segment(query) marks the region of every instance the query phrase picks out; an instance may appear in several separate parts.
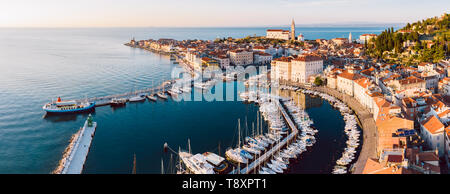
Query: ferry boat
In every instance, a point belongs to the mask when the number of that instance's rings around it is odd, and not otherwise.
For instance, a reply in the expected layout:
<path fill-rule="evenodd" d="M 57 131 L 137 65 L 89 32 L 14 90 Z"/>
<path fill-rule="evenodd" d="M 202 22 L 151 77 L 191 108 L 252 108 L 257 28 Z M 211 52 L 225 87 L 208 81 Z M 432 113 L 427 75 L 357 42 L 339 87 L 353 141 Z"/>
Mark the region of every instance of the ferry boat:
<path fill-rule="evenodd" d="M 62 101 L 60 97 L 58 97 L 57 101 L 48 103 L 47 104 L 43 106 L 43 110 L 47 112 L 48 113 L 72 113 L 86 111 L 90 110 L 95 108 L 95 102 L 78 102 L 73 100 L 69 101 Z"/>

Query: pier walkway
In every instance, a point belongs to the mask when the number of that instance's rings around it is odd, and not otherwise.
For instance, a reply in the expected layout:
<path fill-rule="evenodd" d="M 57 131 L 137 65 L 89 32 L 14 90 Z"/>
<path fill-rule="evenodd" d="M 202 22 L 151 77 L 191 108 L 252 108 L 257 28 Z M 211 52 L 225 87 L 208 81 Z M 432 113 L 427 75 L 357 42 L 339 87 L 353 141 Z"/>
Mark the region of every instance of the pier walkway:
<path fill-rule="evenodd" d="M 292 132 L 285 138 L 280 142 L 273 147 L 258 158 L 246 167 L 240 170 L 239 174 L 248 174 L 253 171 L 257 169 L 258 167 L 262 165 L 268 160 L 276 153 L 279 151 L 290 142 L 294 139 L 295 139 L 298 134 L 298 130 L 297 128 L 285 110 L 283 106 L 282 104 L 281 106 L 280 100 L 276 100 L 277 107 L 278 107 L 282 114 L 289 127 L 291 128 Z M 234 174 L 239 173 L 235 170 L 230 173 L 230 174 Z"/>
<path fill-rule="evenodd" d="M 80 99 L 76 99 L 75 101 L 80 102 L 88 101 L 89 102 L 96 102 L 96 107 L 101 106 L 109 105 L 111 100 L 115 98 L 124 98 L 128 99 L 134 96 L 142 94 L 148 94 L 152 93 L 155 94 L 158 92 L 165 90 L 167 91 L 172 85 L 175 81 L 176 80 L 169 80 L 160 85 L 155 87 L 147 88 L 140 90 L 136 90 L 136 91 L 119 94 L 112 95 L 100 97 L 96 97 Z"/>
<path fill-rule="evenodd" d="M 320 92 L 328 94 L 335 97 L 348 105 L 357 115 L 362 125 L 363 135 L 362 149 L 356 162 L 354 163 L 352 171 L 353 174 L 361 174 L 365 166 L 366 162 L 369 158 L 376 158 L 377 136 L 378 138 L 376 124 L 371 113 L 353 97 L 346 94 L 341 93 L 338 91 L 330 88 L 324 87 L 306 87 L 300 84 L 290 84 L 288 85 L 298 86 L 303 88 Z"/>
<path fill-rule="evenodd" d="M 91 127 L 88 126 L 88 121 L 86 121 L 84 125 L 84 126 L 79 133 L 71 150 L 68 156 L 61 172 L 61 174 L 81 174 L 84 165 L 89 151 L 92 140 L 94 136 L 97 124 L 96 122 L 93 122 Z"/>

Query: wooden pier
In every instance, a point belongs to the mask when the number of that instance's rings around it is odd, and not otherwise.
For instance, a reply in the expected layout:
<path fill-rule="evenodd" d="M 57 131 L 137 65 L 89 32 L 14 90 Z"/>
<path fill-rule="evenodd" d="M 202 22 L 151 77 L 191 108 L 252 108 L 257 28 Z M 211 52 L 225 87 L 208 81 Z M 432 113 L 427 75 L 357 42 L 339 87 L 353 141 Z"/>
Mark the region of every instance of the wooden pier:
<path fill-rule="evenodd" d="M 281 106 L 280 100 L 276 100 L 276 103 L 278 108 L 281 112 L 284 118 L 288 125 L 291 129 L 291 133 L 285 138 L 280 142 L 273 147 L 258 158 L 246 167 L 240 170 L 241 171 L 235 170 L 229 173 L 231 174 L 248 174 L 252 172 L 262 165 L 268 160 L 270 160 L 271 156 L 272 156 L 278 152 L 285 146 L 290 142 L 297 137 L 299 131 L 296 126 L 287 113 L 282 105 Z"/>

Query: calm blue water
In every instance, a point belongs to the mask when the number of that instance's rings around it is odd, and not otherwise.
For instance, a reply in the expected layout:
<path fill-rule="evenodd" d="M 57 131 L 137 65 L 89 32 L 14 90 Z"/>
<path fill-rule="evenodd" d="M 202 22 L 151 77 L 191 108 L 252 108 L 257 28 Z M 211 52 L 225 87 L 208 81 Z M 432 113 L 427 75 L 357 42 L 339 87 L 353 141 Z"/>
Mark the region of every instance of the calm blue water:
<path fill-rule="evenodd" d="M 191 39 L 213 39 L 217 37 L 244 37 L 248 35 L 264 35 L 266 28 L 134 28 L 62 29 L 14 29 L 0 28 L 0 100 L 4 103 L 0 103 L 0 173 L 49 173 L 55 168 L 70 138 L 84 123 L 86 115 L 77 115 L 54 117 L 45 117 L 41 107 L 53 98 L 60 96 L 65 99 L 99 96 L 126 92 L 159 84 L 164 80 L 169 79 L 172 68 L 177 66 L 170 63 L 168 58 L 140 50 L 127 47 L 122 44 L 133 37 L 137 39 L 160 38 Z M 244 123 L 246 116 L 249 127 L 256 118 L 257 107 L 239 102 L 168 102 L 129 104 L 124 108 L 115 110 L 108 107 L 96 108 L 95 119 L 99 124 L 85 168 L 85 173 L 130 173 L 132 166 L 133 154 L 136 153 L 138 173 L 160 173 L 161 158 L 170 162 L 170 156 L 162 154 L 162 144 L 167 141 L 172 148 L 185 148 L 190 137 L 193 152 L 216 151 L 221 146 L 221 152 L 235 141 L 238 117 Z M 380 33 L 385 28 L 298 28 L 297 33 L 302 32 L 307 39 L 345 37 L 351 32 L 355 38 L 364 33 Z"/>

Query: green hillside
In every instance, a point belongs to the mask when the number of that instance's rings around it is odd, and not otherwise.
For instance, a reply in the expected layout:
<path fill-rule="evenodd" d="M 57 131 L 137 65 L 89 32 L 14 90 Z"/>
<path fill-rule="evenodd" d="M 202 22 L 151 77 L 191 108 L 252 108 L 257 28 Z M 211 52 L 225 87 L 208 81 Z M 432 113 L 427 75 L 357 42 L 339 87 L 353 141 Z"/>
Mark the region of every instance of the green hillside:
<path fill-rule="evenodd" d="M 365 44 L 366 50 L 366 54 L 377 59 L 382 59 L 387 62 L 394 63 L 400 63 L 410 65 L 422 62 L 437 62 L 448 57 L 449 57 L 449 43 L 450 33 L 449 29 L 450 25 L 449 14 L 444 14 L 439 17 L 430 18 L 410 24 L 409 22 L 405 27 L 396 31 L 392 28 L 387 29 L 370 42 Z"/>

